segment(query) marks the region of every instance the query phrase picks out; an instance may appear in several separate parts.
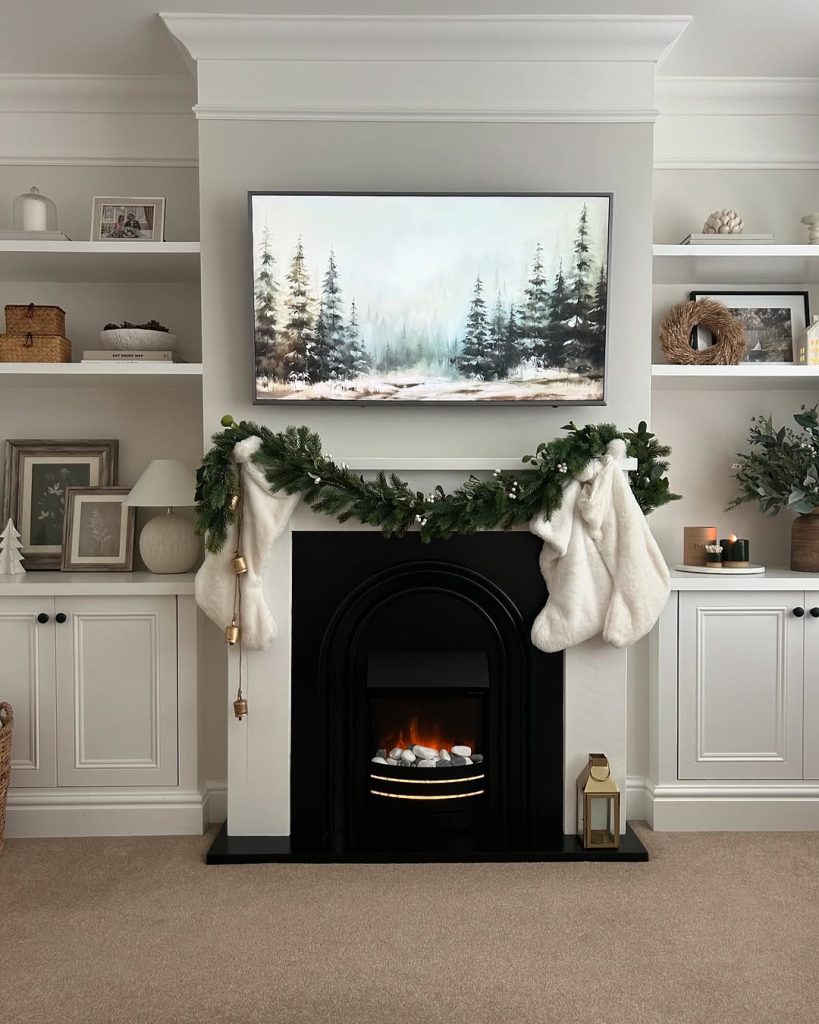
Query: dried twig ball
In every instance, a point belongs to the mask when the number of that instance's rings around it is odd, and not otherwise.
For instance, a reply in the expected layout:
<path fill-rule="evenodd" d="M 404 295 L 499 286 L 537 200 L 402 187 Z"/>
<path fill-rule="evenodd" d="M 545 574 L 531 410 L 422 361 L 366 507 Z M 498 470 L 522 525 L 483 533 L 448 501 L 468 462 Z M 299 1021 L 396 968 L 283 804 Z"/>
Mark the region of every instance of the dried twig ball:
<path fill-rule="evenodd" d="M 743 325 L 724 304 L 712 299 L 705 298 L 695 301 L 686 301 L 671 308 L 664 319 L 660 329 L 660 341 L 664 354 L 671 364 L 736 365 L 743 359 L 746 353 L 746 339 Z M 708 329 L 714 337 L 714 344 L 706 349 L 698 351 L 691 347 L 691 332 L 698 325 Z"/>
<path fill-rule="evenodd" d="M 714 210 L 706 220 L 703 227 L 703 234 L 736 234 L 743 232 L 744 222 L 740 215 L 733 209 Z"/>

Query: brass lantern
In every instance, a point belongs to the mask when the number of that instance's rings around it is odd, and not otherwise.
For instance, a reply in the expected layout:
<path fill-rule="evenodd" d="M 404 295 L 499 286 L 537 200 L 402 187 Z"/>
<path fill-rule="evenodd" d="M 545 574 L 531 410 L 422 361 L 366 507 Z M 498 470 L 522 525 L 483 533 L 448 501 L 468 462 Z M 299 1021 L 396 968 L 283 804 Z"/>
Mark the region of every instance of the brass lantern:
<path fill-rule="evenodd" d="M 601 753 L 590 753 L 587 764 L 577 778 L 577 831 L 584 848 L 589 849 L 618 848 L 620 843 L 620 793 L 611 775 L 611 770 L 607 757 Z"/>

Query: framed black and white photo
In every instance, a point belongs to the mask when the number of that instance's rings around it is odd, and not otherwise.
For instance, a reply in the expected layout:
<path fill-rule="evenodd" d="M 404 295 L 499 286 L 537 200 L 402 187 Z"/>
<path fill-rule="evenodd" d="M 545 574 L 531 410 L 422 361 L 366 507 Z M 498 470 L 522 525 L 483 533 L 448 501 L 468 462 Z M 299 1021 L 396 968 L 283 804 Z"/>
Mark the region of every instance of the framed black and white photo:
<path fill-rule="evenodd" d="M 743 323 L 747 342 L 745 361 L 778 363 L 793 362 L 795 345 L 803 335 L 810 321 L 808 291 L 756 292 L 714 292 L 692 291 L 689 296 L 693 300 L 707 297 L 721 302 Z M 696 327 L 691 344 L 700 351 L 712 345 L 711 333 L 706 328 Z"/>
<path fill-rule="evenodd" d="M 123 503 L 131 489 L 115 487 L 70 487 L 66 493 L 66 505 L 61 569 L 65 571 L 131 571 L 133 567 L 135 509 Z"/>
<path fill-rule="evenodd" d="M 116 483 L 118 444 L 117 440 L 7 440 L 5 444 L 3 504 L 3 522 L 12 517 L 21 535 L 22 551 L 27 569 L 53 570 L 61 568 L 66 494 L 70 487 L 109 487 Z"/>
<path fill-rule="evenodd" d="M 161 197 L 95 197 L 93 201 L 92 218 L 91 241 L 162 241 L 164 236 L 165 199 Z"/>
<path fill-rule="evenodd" d="M 253 266 L 254 351 L 254 402 L 394 403 L 603 404 L 605 400 L 609 261 L 612 200 L 611 194 L 444 194 L 256 192 L 249 195 Z"/>

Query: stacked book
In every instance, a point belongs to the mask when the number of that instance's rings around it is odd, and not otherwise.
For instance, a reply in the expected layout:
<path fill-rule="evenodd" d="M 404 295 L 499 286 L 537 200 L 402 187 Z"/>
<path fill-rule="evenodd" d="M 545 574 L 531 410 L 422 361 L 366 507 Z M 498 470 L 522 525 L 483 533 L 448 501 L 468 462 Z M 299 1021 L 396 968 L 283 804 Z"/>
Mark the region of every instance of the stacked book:
<path fill-rule="evenodd" d="M 181 363 L 186 362 L 175 351 L 169 350 L 165 351 L 149 350 L 85 350 L 83 354 L 82 363 L 97 362 L 116 362 L 122 364 L 137 364 L 147 362 L 172 363 Z"/>
<path fill-rule="evenodd" d="M 680 245 L 704 245 L 747 244 L 770 244 L 774 242 L 774 234 L 749 234 L 743 233 L 727 234 L 705 233 L 691 233 L 681 241 Z"/>

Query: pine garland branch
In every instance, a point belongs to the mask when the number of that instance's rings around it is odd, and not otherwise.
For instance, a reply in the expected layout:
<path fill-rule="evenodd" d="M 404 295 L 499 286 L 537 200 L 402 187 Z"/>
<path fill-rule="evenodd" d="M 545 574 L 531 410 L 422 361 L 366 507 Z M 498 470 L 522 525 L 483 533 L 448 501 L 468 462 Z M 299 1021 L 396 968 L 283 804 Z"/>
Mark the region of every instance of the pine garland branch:
<path fill-rule="evenodd" d="M 670 491 L 667 477 L 669 448 L 660 444 L 642 421 L 636 431 L 621 432 L 612 424 L 566 425 L 567 435 L 539 445 L 534 454 L 523 456 L 521 472 L 496 470 L 488 481 L 472 475 L 452 492 L 446 493 L 440 485 L 428 494 L 414 490 L 397 475 L 380 472 L 370 481 L 323 453 L 319 436 L 305 427 L 290 426 L 278 434 L 249 421 L 238 422 L 226 415 L 222 420 L 223 431 L 217 433 L 197 473 L 197 524 L 210 552 L 220 552 L 236 512 L 229 506 L 238 485 L 233 457 L 234 445 L 250 436 L 258 436 L 262 443 L 253 457 L 273 492 L 300 493 L 313 510 L 344 522 L 353 519 L 380 529 L 387 536 L 401 536 L 417 528 L 423 541 L 496 528 L 508 529 L 528 522 L 538 514 L 548 519 L 560 506 L 566 480 L 582 472 L 590 461 L 603 455 L 612 439 L 623 438 L 629 456 L 637 458 L 638 468 L 629 474 L 631 487 L 644 514 L 680 497 Z"/>

